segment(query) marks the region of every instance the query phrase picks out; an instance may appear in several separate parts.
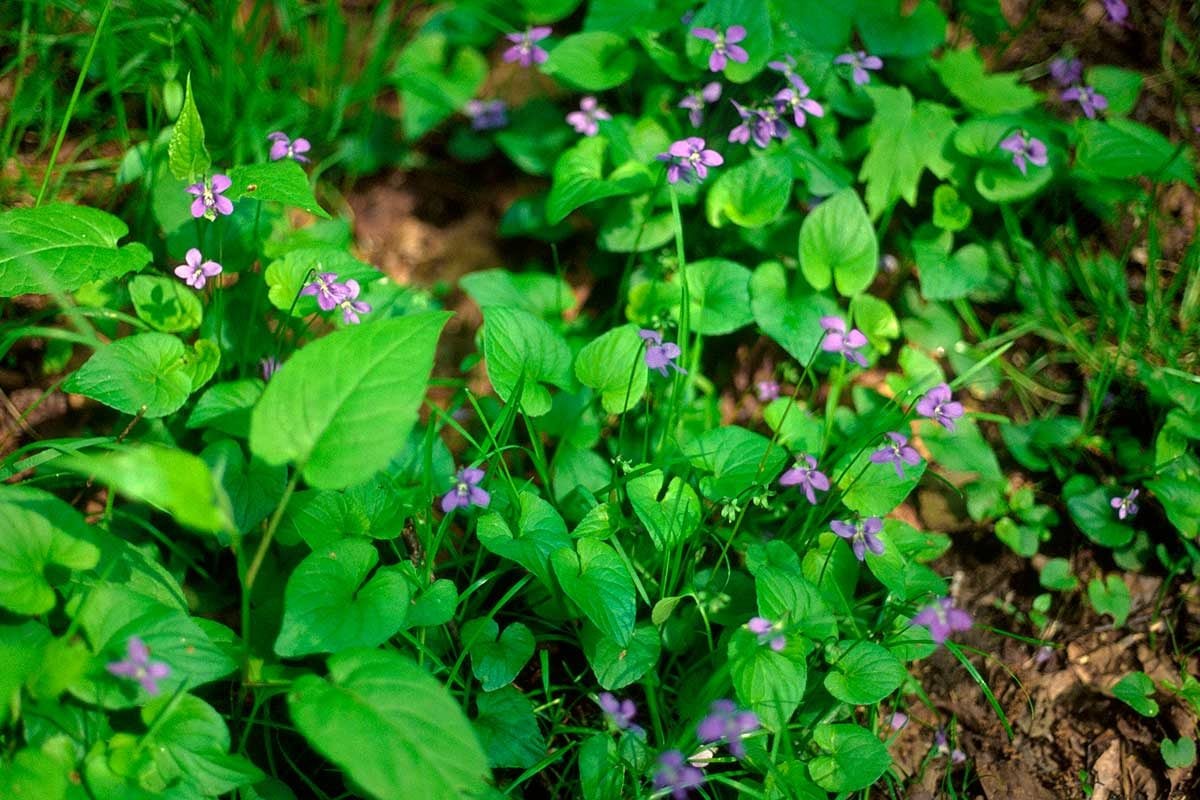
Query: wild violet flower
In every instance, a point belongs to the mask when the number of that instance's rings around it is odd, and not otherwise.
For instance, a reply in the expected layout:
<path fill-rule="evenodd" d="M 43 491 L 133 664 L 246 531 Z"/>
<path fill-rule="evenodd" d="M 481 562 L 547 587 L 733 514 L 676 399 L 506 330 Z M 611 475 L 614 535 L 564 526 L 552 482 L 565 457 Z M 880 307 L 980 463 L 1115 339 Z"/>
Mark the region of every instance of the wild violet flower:
<path fill-rule="evenodd" d="M 794 86 L 783 89 L 774 96 L 777 111 L 781 114 L 792 112 L 794 124 L 799 128 L 805 126 L 808 114 L 818 117 L 824 116 L 824 111 L 821 105 L 808 97 L 810 89 L 802 80 L 798 79 Z"/>
<path fill-rule="evenodd" d="M 752 140 L 758 147 L 766 147 L 773 138 L 785 139 L 788 134 L 787 127 L 779 117 L 780 111 L 773 105 L 764 109 L 751 109 L 731 100 L 743 121 L 729 133 L 728 141 L 745 144 Z"/>
<path fill-rule="evenodd" d="M 475 99 L 468 102 L 464 110 L 466 115 L 471 119 L 472 129 L 479 131 L 492 130 L 502 128 L 508 124 L 507 111 L 507 105 L 503 100 L 497 99 L 487 101 Z"/>
<path fill-rule="evenodd" d="M 677 107 L 687 109 L 690 124 L 694 127 L 699 127 L 703 122 L 705 107 L 719 100 L 722 92 L 722 88 L 719 82 L 713 81 L 703 87 L 688 94 L 679 102 Z"/>
<path fill-rule="evenodd" d="M 833 61 L 837 64 L 848 65 L 852 66 L 852 78 L 855 84 L 864 85 L 870 82 L 870 77 L 868 70 L 876 71 L 882 68 L 884 62 L 879 57 L 868 54 L 864 51 L 846 53 L 838 56 Z"/>
<path fill-rule="evenodd" d="M 216 276 L 222 272 L 222 266 L 217 262 L 210 260 L 204 260 L 200 250 L 196 248 L 190 248 L 187 252 L 185 258 L 186 263 L 175 268 L 173 274 L 184 280 L 186 284 L 198 290 L 204 287 L 208 278 Z"/>
<path fill-rule="evenodd" d="M 570 113 L 566 116 L 566 120 L 576 132 L 590 137 L 596 135 L 599 130 L 599 121 L 610 120 L 611 116 L 607 111 L 599 106 L 597 99 L 593 96 L 586 96 L 580 100 L 580 109 Z"/>
<path fill-rule="evenodd" d="M 858 561 L 864 561 L 867 549 L 877 555 L 882 555 L 885 549 L 883 541 L 877 535 L 882 529 L 882 519 L 878 517 L 870 517 L 864 520 L 858 520 L 852 523 L 847 521 L 835 520 L 831 521 L 830 528 L 838 536 L 849 541 L 853 552 Z"/>
<path fill-rule="evenodd" d="M 1124 0 L 1102 0 L 1108 20 L 1112 23 L 1128 28 L 1128 21 L 1129 9 Z"/>
<path fill-rule="evenodd" d="M 686 370 L 679 366 L 675 361 L 681 353 L 679 346 L 672 342 L 663 343 L 661 332 L 649 329 L 640 329 L 639 336 L 646 342 L 647 348 L 644 358 L 648 368 L 656 370 L 664 377 L 668 377 L 669 373 L 667 368 L 671 367 L 681 374 L 686 374 Z"/>
<path fill-rule="evenodd" d="M 781 652 L 786 646 L 786 637 L 778 633 L 781 627 L 767 618 L 755 616 L 746 625 L 747 629 L 758 637 L 759 645 L 767 644 L 774 652 Z"/>
<path fill-rule="evenodd" d="M 820 319 L 820 324 L 826 334 L 821 343 L 820 347 L 822 351 L 842 354 L 847 361 L 863 367 L 867 367 L 867 361 L 865 357 L 860 351 L 867 343 L 867 339 L 863 333 L 857 329 L 850 329 L 847 333 L 847 326 L 844 320 L 836 316 L 825 316 Z"/>
<path fill-rule="evenodd" d="M 709 58 L 709 69 L 713 72 L 720 72 L 725 69 L 728 60 L 743 63 L 748 62 L 748 54 L 746 50 L 736 43 L 744 40 L 747 34 L 746 29 L 740 25 L 732 25 L 723 32 L 718 28 L 698 28 L 692 29 L 691 34 L 698 38 L 711 42 L 714 46 Z"/>
<path fill-rule="evenodd" d="M 712 703 L 709 714 L 701 720 L 697 728 L 697 735 L 701 742 L 710 743 L 726 740 L 730 751 L 736 758 L 744 758 L 746 753 L 742 740 L 743 735 L 759 729 L 760 725 L 759 719 L 753 712 L 739 711 L 733 700 L 721 699 Z"/>
<path fill-rule="evenodd" d="M 514 33 L 506 34 L 506 39 L 514 44 L 504 52 L 502 57 L 505 62 L 516 63 L 523 67 L 544 63 L 548 57 L 547 51 L 534 43 L 548 37 L 552 33 L 552 28 L 548 26 L 530 27 L 524 33 Z"/>
<path fill-rule="evenodd" d="M 331 311 L 349 297 L 349 290 L 347 284 L 337 282 L 337 273 L 323 272 L 317 274 L 314 279 L 303 287 L 299 293 L 303 296 L 315 296 L 319 307 L 324 311 Z"/>
<path fill-rule="evenodd" d="M 346 296 L 339 304 L 343 314 L 343 320 L 345 324 L 356 324 L 360 322 L 359 314 L 367 313 L 372 310 L 372 306 L 356 299 L 360 293 L 360 286 L 356 280 L 350 279 L 345 282 Z"/>
<path fill-rule="evenodd" d="M 1080 59 L 1076 58 L 1060 57 L 1052 60 L 1049 65 L 1049 72 L 1052 79 L 1061 87 L 1069 87 L 1081 81 L 1083 72 L 1083 65 Z"/>
<path fill-rule="evenodd" d="M 642 731 L 641 727 L 632 722 L 637 712 L 635 704 L 629 699 L 619 700 L 612 694 L 608 692 L 603 692 L 598 696 L 598 701 L 607 719 L 611 725 L 620 730 L 628 730 L 635 733 Z"/>
<path fill-rule="evenodd" d="M 899 711 L 891 713 L 889 720 L 889 725 L 893 731 L 898 731 L 902 729 L 908 724 L 909 720 L 908 715 Z"/>
<path fill-rule="evenodd" d="M 191 213 L 194 218 L 204 217 L 210 221 L 215 220 L 218 214 L 223 215 L 231 215 L 233 211 L 233 203 L 221 194 L 230 188 L 232 184 L 231 178 L 223 174 L 215 174 L 208 179 L 188 186 L 184 190 L 196 198 L 191 205 Z"/>
<path fill-rule="evenodd" d="M 445 513 L 449 513 L 456 508 L 466 508 L 473 506 L 484 508 L 490 504 L 490 494 L 479 486 L 486 474 L 484 470 L 476 468 L 463 468 L 458 471 L 453 478 L 455 486 L 442 497 L 441 508 Z"/>
<path fill-rule="evenodd" d="M 1040 140 L 1027 135 L 1025 131 L 1017 131 L 1000 142 L 999 148 L 1012 154 L 1014 163 L 1023 175 L 1027 174 L 1026 160 L 1037 166 L 1045 166 L 1048 162 L 1048 153 L 1046 145 Z"/>
<path fill-rule="evenodd" d="M 1064 101 L 1069 102 L 1074 101 L 1078 102 L 1085 116 L 1093 120 L 1099 111 L 1107 110 L 1108 104 L 1107 98 L 1090 86 L 1072 86 L 1061 93 L 1060 98 Z"/>
<path fill-rule="evenodd" d="M 767 64 L 768 68 L 782 73 L 787 81 L 798 88 L 807 88 L 804 82 L 796 72 L 795 69 L 797 65 L 796 59 L 790 55 L 786 55 L 782 61 L 772 61 Z"/>
<path fill-rule="evenodd" d="M 903 465 L 915 466 L 921 462 L 920 454 L 908 443 L 908 438 L 898 432 L 890 432 L 886 434 L 890 442 L 872 453 L 869 458 L 871 462 L 879 464 L 891 463 L 894 467 L 898 477 L 903 478 L 904 474 Z"/>
<path fill-rule="evenodd" d="M 913 624 L 928 628 L 931 637 L 936 644 L 941 645 L 955 632 L 963 632 L 968 630 L 972 627 L 973 621 L 969 613 L 953 606 L 952 600 L 948 597 L 941 597 L 922 609 L 912 620 Z"/>
<path fill-rule="evenodd" d="M 781 388 L 778 382 L 768 379 L 756 383 L 757 397 L 760 402 L 765 403 L 775 400 L 779 397 Z"/>
<path fill-rule="evenodd" d="M 709 167 L 719 166 L 724 163 L 723 157 L 714 150 L 706 148 L 705 140 L 699 137 L 687 137 L 672 144 L 666 153 L 657 155 L 658 160 L 668 163 L 667 172 L 668 182 L 673 184 L 682 179 L 685 183 L 690 181 L 693 174 L 703 181 L 707 176 Z"/>
<path fill-rule="evenodd" d="M 284 133 L 279 131 L 268 134 L 267 138 L 271 143 L 269 157 L 271 161 L 277 161 L 286 158 L 290 158 L 298 162 L 306 163 L 310 160 L 303 155 L 311 149 L 311 144 L 307 139 L 299 138 L 292 140 Z"/>
<path fill-rule="evenodd" d="M 916 409 L 919 414 L 933 420 L 951 432 L 955 431 L 955 420 L 962 417 L 964 412 L 962 404 L 952 400 L 952 394 L 949 386 L 944 383 L 929 389 L 917 403 Z"/>
<path fill-rule="evenodd" d="M 160 692 L 158 681 L 169 676 L 171 671 L 167 663 L 151 661 L 149 648 L 140 637 L 134 636 L 127 641 L 127 656 L 124 660 L 108 663 L 105 668 L 110 674 L 138 682 L 148 695 L 156 695 Z"/>
<path fill-rule="evenodd" d="M 801 486 L 809 503 L 815 505 L 817 501 L 815 490 L 826 491 L 830 490 L 830 482 L 827 476 L 817 469 L 817 461 L 812 455 L 801 455 L 794 463 L 792 467 L 783 473 L 779 481 L 782 486 Z"/>
<path fill-rule="evenodd" d="M 1135 502 L 1141 491 L 1135 488 L 1123 497 L 1115 497 L 1111 499 L 1110 504 L 1112 508 L 1116 510 L 1119 519 L 1122 520 L 1133 517 L 1138 513 L 1139 505 Z"/>
<path fill-rule="evenodd" d="M 658 767 L 653 778 L 653 785 L 656 790 L 669 789 L 674 800 L 685 800 L 689 789 L 699 788 L 704 782 L 704 773 L 698 768 L 687 762 L 680 750 L 670 750 L 661 754 L 658 759 Z"/>
<path fill-rule="evenodd" d="M 282 366 L 276 356 L 270 356 L 260 360 L 259 364 L 260 368 L 260 373 L 264 382 L 268 382 L 279 369 Z"/>

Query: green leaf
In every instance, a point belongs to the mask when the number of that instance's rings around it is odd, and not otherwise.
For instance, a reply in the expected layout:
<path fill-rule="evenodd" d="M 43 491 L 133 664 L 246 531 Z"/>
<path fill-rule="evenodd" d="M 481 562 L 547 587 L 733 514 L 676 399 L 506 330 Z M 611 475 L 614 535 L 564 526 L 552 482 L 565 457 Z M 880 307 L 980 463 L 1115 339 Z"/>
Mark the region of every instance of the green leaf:
<path fill-rule="evenodd" d="M 153 254 L 139 242 L 118 247 L 117 242 L 128 233 L 128 226 L 116 217 L 97 209 L 61 203 L 52 203 L 36 208 L 13 209 L 0 215 L 0 296 L 8 297 L 30 293 L 70 292 L 92 281 L 105 281 L 140 269 L 150 263 Z"/>
<path fill-rule="evenodd" d="M 874 229 L 864 207 L 855 190 L 848 188 L 838 192 L 823 202 L 805 218 L 800 230 L 799 253 L 802 274 L 813 288 L 823 291 L 835 281 L 838 292 L 847 296 L 858 294 L 871 285 L 879 260 L 878 243 Z"/>
<path fill-rule="evenodd" d="M 312 487 L 336 490 L 362 482 L 384 467 L 403 448 L 425 394 L 438 336 L 449 314 L 430 312 L 373 322 L 339 330 L 303 347 L 272 377 L 251 417 L 250 444 L 252 452 L 270 464 L 296 463 Z"/>
<path fill-rule="evenodd" d="M 809 773 L 813 780 L 824 789 L 834 792 L 851 792 L 870 787 L 891 765 L 891 758 L 885 745 L 875 734 L 857 725 L 849 724 L 824 724 L 816 727 L 813 732 L 813 740 L 827 755 L 818 756 L 809 762 Z"/>
<path fill-rule="evenodd" d="M 405 138 L 415 141 L 451 115 L 464 107 L 483 85 L 488 73 L 487 59 L 478 51 L 470 46 L 452 49 L 448 37 L 444 33 L 423 32 L 412 40 L 400 53 L 392 78 L 399 90 L 404 110 L 401 121 Z"/>
<path fill-rule="evenodd" d="M 852 705 L 870 705 L 883 700 L 900 686 L 907 674 L 902 662 L 885 647 L 866 640 L 838 643 L 843 655 L 831 663 L 831 669 L 824 679 L 825 688 L 836 698 Z"/>
<path fill-rule="evenodd" d="M 538 727 L 532 703 L 514 687 L 506 686 L 496 691 L 483 693 L 477 697 L 478 713 L 473 725 L 487 755 L 489 765 L 495 768 L 529 768 L 546 756 L 547 749 L 544 737 Z"/>
<path fill-rule="evenodd" d="M 603 688 L 610 691 L 620 689 L 633 683 L 648 673 L 657 665 L 661 650 L 659 630 L 650 624 L 637 626 L 628 642 L 623 645 L 605 635 L 594 625 L 588 624 L 583 627 L 581 638 L 584 653 L 596 677 L 597 683 Z"/>
<path fill-rule="evenodd" d="M 683 453 L 695 468 L 707 474 L 700 480 L 700 489 L 704 496 L 715 501 L 737 497 L 745 491 L 769 482 L 782 468 L 788 456 L 782 447 L 759 434 L 737 426 L 723 426 L 703 433 L 683 446 Z"/>
<path fill-rule="evenodd" d="M 965 229 L 969 224 L 973 213 L 970 206 L 962 202 L 956 189 L 948 184 L 942 184 L 935 189 L 933 197 L 933 221 L 934 225 L 946 231 L 956 232 Z"/>
<path fill-rule="evenodd" d="M 1153 698 L 1156 688 L 1153 680 L 1143 672 L 1137 671 L 1124 676 L 1111 688 L 1114 696 L 1131 707 L 1139 714 L 1146 717 L 1153 717 L 1158 715 L 1159 705 Z"/>
<path fill-rule="evenodd" d="M 645 526 L 658 550 L 673 551 L 692 537 L 699 527 L 701 520 L 700 502 L 691 486 L 678 477 L 673 478 L 663 493 L 664 474 L 660 469 L 654 469 L 644 474 L 629 478 L 626 488 L 634 512 Z"/>
<path fill-rule="evenodd" d="M 757 715 L 766 729 L 778 733 L 785 729 L 789 720 L 798 707 L 804 694 L 807 678 L 807 670 L 804 660 L 794 661 L 786 655 L 759 644 L 756 636 L 745 629 L 738 629 L 729 640 L 729 665 L 730 675 L 738 700 Z"/>
<path fill-rule="evenodd" d="M 345 248 L 336 246 L 295 247 L 268 264 L 264 277 L 269 288 L 268 299 L 278 310 L 291 312 L 294 317 L 305 317 L 320 310 L 313 296 L 300 296 L 300 291 L 319 272 L 331 272 L 336 274 L 341 282 L 351 278 L 365 284 L 378 278 L 379 274 L 372 266 L 353 257 Z"/>
<path fill-rule="evenodd" d="M 971 292 L 986 285 L 988 280 L 988 262 L 987 251 L 980 245 L 973 243 L 964 246 L 954 253 L 949 252 L 951 234 L 947 233 L 935 240 L 913 239 L 913 248 L 920 276 L 922 296 L 930 300 L 956 299 L 968 296 Z"/>
<path fill-rule="evenodd" d="M 858 3 L 855 22 L 868 52 L 884 57 L 891 56 L 914 59 L 924 57 L 945 42 L 947 19 L 933 0 L 920 0 L 919 4 L 907 15 L 901 10 L 910 4 Z"/>
<path fill-rule="evenodd" d="M 203 308 L 195 290 L 179 281 L 157 276 L 139 275 L 131 280 L 128 288 L 138 317 L 157 330 L 172 333 L 194 330 L 200 325 L 203 315 Z"/>
<path fill-rule="evenodd" d="M 201 395 L 186 422 L 187 429 L 208 428 L 242 438 L 248 438 L 252 409 L 263 393 L 264 382 L 256 377 L 234 381 L 218 383 L 210 387 Z"/>
<path fill-rule="evenodd" d="M 314 196 L 308 177 L 299 163 L 291 159 L 282 159 L 278 161 L 234 167 L 229 172 L 232 185 L 226 194 L 232 200 L 244 198 L 278 202 L 307 212 L 321 218 L 330 219 L 330 215 L 320 207 Z"/>
<path fill-rule="evenodd" d="M 286 585 L 282 626 L 274 646 L 276 654 L 286 657 L 297 657 L 316 653 L 335 652 L 357 647 L 372 647 L 382 644 L 403 628 L 409 603 L 408 582 L 397 567 L 375 567 L 378 562 L 378 553 L 374 545 L 362 539 L 353 538 L 340 541 L 312 553 L 296 567 Z"/>
<path fill-rule="evenodd" d="M 42 750 L 24 747 L 0 764 L 0 796 L 7 798 L 37 798 L 41 800 L 63 800 L 72 782 L 72 765 L 69 759 L 64 761 Z"/>
<path fill-rule="evenodd" d="M 618 752 L 617 745 L 609 732 L 600 732 L 592 735 L 585 739 L 580 747 L 579 761 L 580 787 L 583 800 L 621 800 L 625 797 L 624 788 L 626 773 L 623 760 Z"/>
<path fill-rule="evenodd" d="M 167 416 L 181 408 L 193 390 L 193 383 L 189 368 L 189 351 L 177 337 L 163 333 L 143 333 L 119 339 L 97 350 L 86 363 L 63 384 L 64 391 L 84 395 L 129 415 L 139 414 L 150 419 Z"/>
<path fill-rule="evenodd" d="M 576 356 L 574 372 L 580 383 L 599 392 L 605 412 L 611 414 L 623 413 L 641 402 L 647 383 L 647 370 L 644 360 L 643 343 L 634 325 L 623 325 L 604 334 L 585 345 Z"/>
<path fill-rule="evenodd" d="M 453 800 L 485 793 L 490 776 L 485 754 L 461 709 L 443 686 L 409 659 L 392 652 L 351 650 L 329 658 L 329 679 L 304 674 L 294 684 L 287 698 L 292 720 L 315 749 L 343 770 L 349 779 L 374 797 L 386 800 L 421 798 L 429 800 Z"/>
<path fill-rule="evenodd" d="M 1056 591 L 1071 591 L 1078 587 L 1078 581 L 1071 571 L 1070 562 L 1064 558 L 1051 558 L 1042 566 L 1039 577 L 1040 584 L 1046 589 Z"/>
<path fill-rule="evenodd" d="M 0 538 L 0 605 L 17 614 L 38 615 L 50 612 L 56 604 L 56 594 L 46 570 L 51 567 L 80 570 L 96 567 L 101 553 L 92 542 L 86 527 L 73 511 L 52 496 L 24 489 L 19 490 L 6 487 L 0 491 L 0 528 L 4 533 Z M 69 530 L 54 523 L 63 515 L 76 519 Z M 65 577 L 54 579 L 55 584 L 64 581 Z"/>
<path fill-rule="evenodd" d="M 900 337 L 900 323 L 891 307 L 886 301 L 869 294 L 857 294 L 850 300 L 850 311 L 856 326 L 866 335 L 872 347 L 884 354 L 891 350 L 891 341 Z"/>
<path fill-rule="evenodd" d="M 710 0 L 694 16 L 688 26 L 688 30 L 700 27 L 718 28 L 723 31 L 734 25 L 742 25 L 747 31 L 745 39 L 738 43 L 747 51 L 749 58 L 745 64 L 730 60 L 722 73 L 722 79 L 737 84 L 746 83 L 763 70 L 769 58 L 775 55 L 769 4 L 764 0 Z M 687 58 L 693 65 L 708 74 L 709 57 L 713 48 L 713 43 L 688 35 L 685 40 Z"/>
<path fill-rule="evenodd" d="M 915 208 L 917 189 L 922 172 L 927 168 L 940 178 L 948 177 L 951 166 L 942 154 L 945 143 L 955 129 L 952 111 L 946 106 L 928 101 L 914 102 L 909 89 L 869 86 L 864 89 L 875 105 L 875 113 L 868 125 L 867 136 L 870 148 L 859 172 L 859 179 L 866 182 L 866 201 L 872 219 L 876 219 L 898 199 L 902 198 Z"/>
<path fill-rule="evenodd" d="M 552 186 L 546 204 L 547 222 L 552 225 L 559 223 L 575 210 L 587 204 L 604 198 L 630 194 L 649 189 L 652 183 L 648 172 L 642 165 L 640 169 L 619 170 L 605 178 L 603 174 L 604 157 L 609 141 L 603 136 L 586 137 L 576 145 L 562 154 L 554 166 Z"/>
<path fill-rule="evenodd" d="M 819 323 L 822 316 L 839 313 L 837 305 L 829 296 L 815 293 L 803 281 L 793 280 L 789 289 L 787 274 L 782 264 L 772 261 L 760 265 L 752 274 L 749 285 L 752 312 L 755 320 L 765 333 L 777 342 L 788 354 L 805 367 L 819 355 L 818 347 L 824 335 Z"/>
<path fill-rule="evenodd" d="M 777 220 L 788 206 L 793 184 L 793 176 L 790 162 L 787 158 L 757 157 L 720 172 L 710 187 L 706 199 L 706 213 L 710 225 L 718 228 L 723 226 L 726 220 L 744 228 L 760 228 Z"/>
<path fill-rule="evenodd" d="M 1173 769 L 1180 769 L 1192 767 L 1196 762 L 1196 745 L 1193 739 L 1182 735 L 1177 741 L 1173 741 L 1169 737 L 1165 737 L 1160 744 L 1160 752 L 1168 768 Z"/>
<path fill-rule="evenodd" d="M 1065 490 L 1067 508 L 1072 518 L 1083 533 L 1091 540 L 1102 546 L 1115 549 L 1128 545 L 1133 539 L 1134 529 L 1117 518 L 1116 512 L 1110 505 L 1111 493 L 1103 487 L 1097 486 L 1089 491 L 1075 494 Z"/>
<path fill-rule="evenodd" d="M 753 321 L 752 313 L 750 309 L 749 284 L 751 274 L 745 267 L 732 261 L 716 258 L 707 258 L 688 263 L 686 271 L 689 290 L 691 330 L 704 335 L 721 335 L 731 333 Z"/>
<path fill-rule="evenodd" d="M 547 320 L 561 319 L 562 315 L 575 304 L 575 296 L 571 287 L 566 281 L 555 275 L 533 272 L 515 274 L 507 270 L 499 268 L 472 272 L 459 279 L 459 285 L 480 308 L 503 306 L 522 310 Z"/>
<path fill-rule="evenodd" d="M 175 698 L 164 695 L 141 709 L 141 718 L 150 731 L 138 746 L 146 752 L 146 768 L 137 773 L 140 786 L 155 792 L 178 791 L 206 797 L 226 794 L 264 779 L 265 774 L 244 757 L 230 753 L 231 739 L 223 717 L 205 701 L 188 694 Z"/>
<path fill-rule="evenodd" d="M 998 113 L 1019 112 L 1037 105 L 1042 98 L 1036 91 L 1020 83 L 1021 77 L 1019 73 L 1001 73 L 985 74 L 983 60 L 976 49 L 946 50 L 941 58 L 930 63 L 948 90 L 970 110 L 980 113 Z"/>
<path fill-rule="evenodd" d="M 494 619 L 477 619 L 466 622 L 461 629 L 461 641 L 470 654 L 472 670 L 485 692 L 492 692 L 511 683 L 532 657 L 537 646 L 534 636 L 527 626 L 521 623 L 513 623 L 507 626 L 502 633 Z"/>
<path fill-rule="evenodd" d="M 168 163 L 170 171 L 176 179 L 194 183 L 204 178 L 211 164 L 211 160 L 205 146 L 205 137 L 203 125 L 194 99 L 189 74 L 187 78 L 184 102 L 179 115 L 174 124 L 168 146 Z"/>
<path fill-rule="evenodd" d="M 1105 120 L 1080 120 L 1077 124 L 1079 135 L 1076 164 L 1077 168 L 1090 171 L 1103 178 L 1122 179 L 1144 176 L 1157 181 L 1180 180 L 1194 186 L 1195 180 L 1192 149 L 1185 146 L 1178 147 L 1157 131 L 1133 121 L 1124 119 Z"/>
<path fill-rule="evenodd" d="M 550 560 L 551 554 L 572 544 L 565 523 L 552 505 L 545 500 L 529 492 L 520 492 L 519 497 L 519 512 L 516 535 L 499 512 L 493 511 L 480 516 L 476 526 L 476 534 L 481 544 L 491 552 L 520 564 L 540 579 L 545 587 L 552 587 Z"/>
<path fill-rule="evenodd" d="M 1131 597 L 1128 587 L 1118 574 L 1108 575 L 1103 582 L 1098 578 L 1092 579 L 1087 586 L 1089 600 L 1098 614 L 1107 614 L 1113 617 L 1114 625 L 1119 628 L 1125 624 L 1131 609 Z"/>
<path fill-rule="evenodd" d="M 842 499 L 847 508 L 864 516 L 883 516 L 899 506 L 917 485 L 927 466 L 925 461 L 913 466 L 903 465 L 903 477 L 898 476 L 893 465 L 889 463 L 880 464 L 869 461 L 870 450 L 858 453 L 849 464 L 842 462 L 829 474 L 843 474 L 839 486 L 845 494 Z"/>
<path fill-rule="evenodd" d="M 571 381 L 571 353 L 564 339 L 545 322 L 529 313 L 517 309 L 494 307 L 484 309 L 483 347 L 488 377 L 497 394 L 506 403 L 513 402 L 516 389 L 521 386 L 520 404 L 523 411 L 530 416 L 542 416 L 551 409 L 551 397 L 543 382 L 567 389 Z"/>
<path fill-rule="evenodd" d="M 230 439 L 221 439 L 211 444 L 202 451 L 200 456 L 210 467 L 214 474 L 219 476 L 230 503 L 235 529 L 244 535 L 261 523 L 273 511 L 284 494 L 288 477 L 286 467 L 269 465 L 256 458 L 247 461 L 239 443 Z"/>
<path fill-rule="evenodd" d="M 585 91 L 602 91 L 616 87 L 626 82 L 633 74 L 637 61 L 635 49 L 630 46 L 626 38 L 610 32 L 586 32 L 568 36 L 554 47 L 542 68 L 544 72 L 571 87 Z"/>
<path fill-rule="evenodd" d="M 173 516 L 179 524 L 206 533 L 220 533 L 232 530 L 233 523 L 228 499 L 206 463 L 191 453 L 157 444 L 139 444 L 102 455 L 75 455 L 60 461 L 63 468 L 92 477 L 131 499 L 147 503 Z"/>
<path fill-rule="evenodd" d="M 1109 118 L 1129 115 L 1134 110 L 1143 85 L 1143 75 L 1139 72 L 1108 65 L 1096 65 L 1085 70 L 1084 85 L 1091 86 L 1108 100 L 1108 106 L 1105 112 Z"/>
<path fill-rule="evenodd" d="M 593 538 L 582 538 L 575 543 L 575 549 L 565 547 L 552 553 L 550 559 L 555 575 L 565 594 L 576 603 L 587 618 L 606 636 L 625 647 L 632 637 L 636 615 L 635 592 L 633 581 L 625 564 L 612 546 Z"/>

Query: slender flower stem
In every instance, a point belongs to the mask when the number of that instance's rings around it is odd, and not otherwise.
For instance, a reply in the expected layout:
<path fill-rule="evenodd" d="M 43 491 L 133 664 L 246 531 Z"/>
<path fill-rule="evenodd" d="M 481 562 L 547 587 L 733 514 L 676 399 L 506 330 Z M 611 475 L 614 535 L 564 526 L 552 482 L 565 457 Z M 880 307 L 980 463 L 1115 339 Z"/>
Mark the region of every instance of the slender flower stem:
<path fill-rule="evenodd" d="M 243 580 L 243 602 L 247 605 L 253 586 L 282 517 L 298 483 L 301 471 L 297 467 L 286 487 L 284 493 L 271 518 Z"/>

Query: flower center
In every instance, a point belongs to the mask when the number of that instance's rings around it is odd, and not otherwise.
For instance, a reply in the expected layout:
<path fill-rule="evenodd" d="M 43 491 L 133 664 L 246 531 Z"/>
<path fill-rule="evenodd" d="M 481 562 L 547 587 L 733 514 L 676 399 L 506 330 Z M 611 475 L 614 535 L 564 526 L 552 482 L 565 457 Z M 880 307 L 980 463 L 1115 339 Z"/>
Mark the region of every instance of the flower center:
<path fill-rule="evenodd" d="M 459 481 L 456 486 L 456 492 L 458 496 L 463 497 L 467 497 L 470 490 L 470 486 L 467 482 Z"/>
<path fill-rule="evenodd" d="M 211 206 L 215 205 L 215 200 L 214 193 L 211 186 L 208 182 L 205 182 L 203 193 L 203 201 L 206 206 Z"/>

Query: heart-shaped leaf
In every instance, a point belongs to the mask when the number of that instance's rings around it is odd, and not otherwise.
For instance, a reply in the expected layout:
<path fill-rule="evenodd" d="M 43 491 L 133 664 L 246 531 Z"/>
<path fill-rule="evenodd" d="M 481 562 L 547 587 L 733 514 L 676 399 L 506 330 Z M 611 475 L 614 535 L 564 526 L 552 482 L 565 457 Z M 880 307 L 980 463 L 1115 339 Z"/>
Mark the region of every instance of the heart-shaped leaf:
<path fill-rule="evenodd" d="M 490 692 L 510 684 L 533 655 L 536 645 L 535 639 L 528 627 L 521 623 L 511 623 L 501 634 L 498 625 L 493 619 L 477 619 L 465 623 L 461 629 L 461 639 L 471 655 L 472 670 L 485 692 Z"/>
<path fill-rule="evenodd" d="M 853 642 L 845 642 L 838 644 L 843 653 L 831 665 L 831 670 L 824 679 L 825 688 L 836 698 L 852 705 L 868 705 L 879 702 L 898 688 L 907 674 L 901 661 L 887 649 L 870 641 L 860 640 Z"/>
<path fill-rule="evenodd" d="M 658 550 L 672 550 L 689 539 L 697 531 L 701 518 L 700 502 L 693 489 L 679 477 L 672 478 L 664 494 L 662 491 L 664 476 L 661 470 L 656 469 L 629 479 L 626 488 L 635 513 L 646 527 Z"/>
<path fill-rule="evenodd" d="M 556 576 L 566 595 L 577 604 L 587 618 L 606 636 L 622 646 L 628 645 L 633 631 L 636 615 L 635 590 L 632 578 L 624 562 L 612 546 L 593 538 L 577 540 L 575 549 L 567 547 L 555 551 L 551 556 L 551 562 Z"/>

